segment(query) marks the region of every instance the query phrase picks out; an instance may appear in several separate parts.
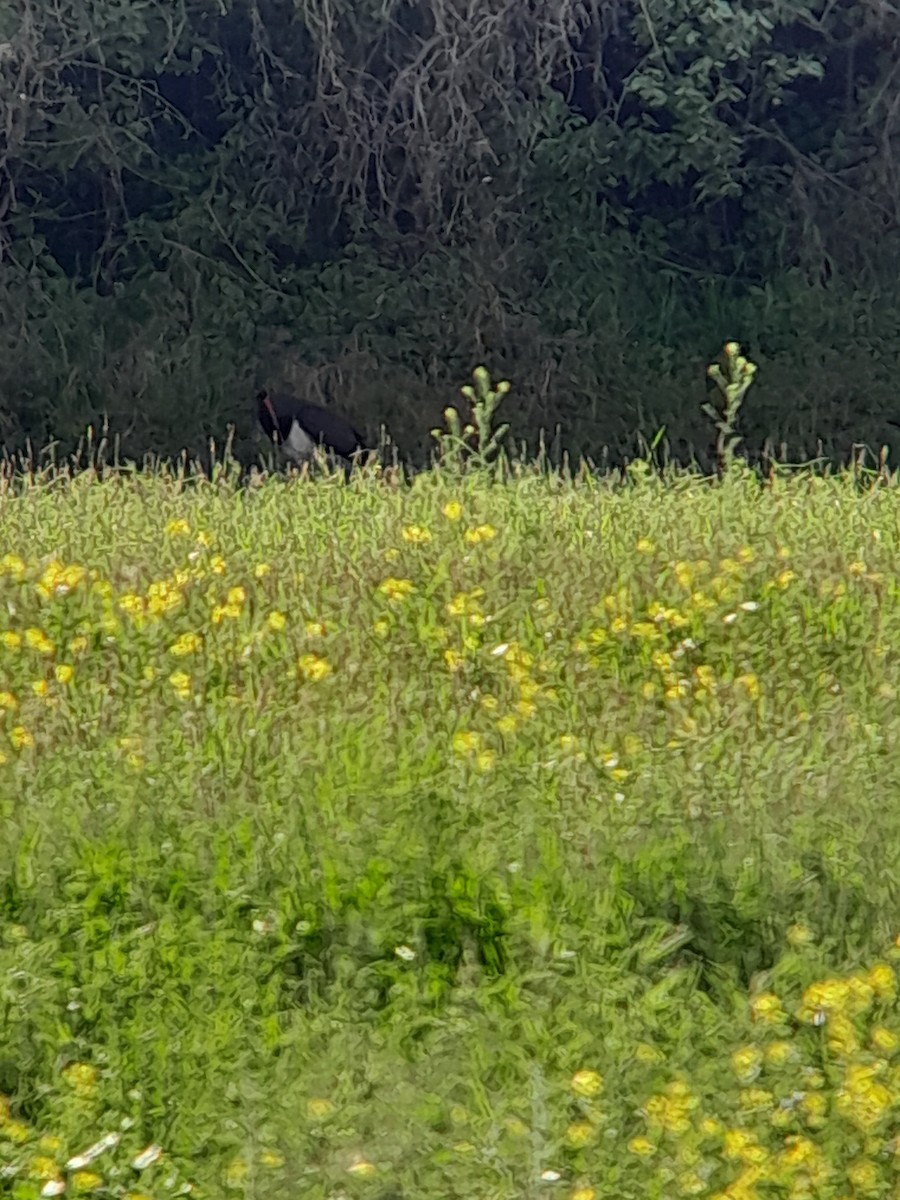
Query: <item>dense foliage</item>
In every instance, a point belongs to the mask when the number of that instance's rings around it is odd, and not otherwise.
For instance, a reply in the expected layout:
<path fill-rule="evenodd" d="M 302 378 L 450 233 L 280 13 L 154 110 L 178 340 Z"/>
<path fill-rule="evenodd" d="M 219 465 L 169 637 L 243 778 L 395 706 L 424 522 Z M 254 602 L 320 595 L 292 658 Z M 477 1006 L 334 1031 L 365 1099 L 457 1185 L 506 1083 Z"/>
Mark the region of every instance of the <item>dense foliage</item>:
<path fill-rule="evenodd" d="M 349 408 L 373 429 L 386 419 L 403 444 L 420 447 L 455 382 L 478 360 L 515 377 L 522 400 L 518 434 L 563 420 L 570 439 L 589 449 L 666 421 L 676 449 L 705 448 L 695 417 L 706 357 L 726 336 L 747 338 L 763 366 L 752 428 L 814 450 L 817 436 L 844 450 L 853 430 L 876 441 L 887 433 L 882 413 L 895 399 L 886 364 L 896 358 L 898 246 L 897 8 L 879 0 L 813 4 L 806 0 L 378 0 L 181 0 L 169 6 L 100 0 L 0 0 L 0 327 L 0 438 L 73 439 L 105 411 L 130 450 L 197 448 L 234 418 L 247 431 L 246 397 L 263 374 Z"/>
<path fill-rule="evenodd" d="M 37 480 L 0 499 L 0 1191 L 16 1200 L 93 1194 L 131 1200 L 181 1194 L 288 1199 L 554 1195 L 559 1200 L 894 1198 L 899 1178 L 900 697 L 897 478 L 776 478 L 766 487 L 735 467 L 717 487 L 684 475 L 619 485 L 553 481 L 524 471 L 509 485 L 423 472 L 411 489 L 270 480 L 254 490 L 153 475 Z"/>

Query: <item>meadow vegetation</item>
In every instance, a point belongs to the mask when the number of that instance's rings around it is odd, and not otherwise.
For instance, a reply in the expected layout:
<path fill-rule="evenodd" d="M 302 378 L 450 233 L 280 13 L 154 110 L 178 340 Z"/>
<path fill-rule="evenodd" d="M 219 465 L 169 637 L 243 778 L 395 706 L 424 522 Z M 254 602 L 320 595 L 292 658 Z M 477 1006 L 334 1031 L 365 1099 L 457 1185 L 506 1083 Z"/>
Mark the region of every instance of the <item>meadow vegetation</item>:
<path fill-rule="evenodd" d="M 453 470 L 428 472 L 397 489 L 376 478 L 265 480 L 258 488 L 151 474 L 35 478 L 0 495 L 0 1193 L 24 1200 L 50 1195 L 330 1198 L 565 1197 L 570 1200 L 900 1197 L 900 803 L 900 503 L 896 476 L 753 475 L 733 467 L 715 481 L 637 469 L 616 482 L 514 469 L 504 482 Z"/>

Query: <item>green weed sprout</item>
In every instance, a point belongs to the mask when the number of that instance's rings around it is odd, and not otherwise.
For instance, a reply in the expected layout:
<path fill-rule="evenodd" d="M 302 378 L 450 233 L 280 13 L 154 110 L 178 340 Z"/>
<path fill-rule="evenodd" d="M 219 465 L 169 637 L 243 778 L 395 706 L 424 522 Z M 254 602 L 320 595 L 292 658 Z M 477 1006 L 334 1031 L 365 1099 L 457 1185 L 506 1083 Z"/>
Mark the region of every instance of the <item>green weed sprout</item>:
<path fill-rule="evenodd" d="M 701 409 L 713 422 L 717 430 L 716 451 L 720 475 L 733 465 L 735 450 L 741 439 L 736 427 L 738 414 L 758 369 L 757 365 L 742 356 L 739 342 L 731 341 L 724 345 L 725 366 L 713 362 L 707 369 L 707 374 L 718 387 L 720 395 L 720 405 L 706 402 Z"/>
<path fill-rule="evenodd" d="M 445 428 L 432 430 L 432 435 L 438 443 L 438 459 L 443 466 L 451 465 L 458 469 L 469 467 L 484 468 L 495 462 L 502 449 L 502 443 L 509 430 L 509 423 L 494 425 L 495 415 L 502 399 L 509 391 L 511 384 L 503 380 L 493 386 L 488 369 L 480 365 L 473 372 L 474 385 L 465 385 L 459 390 L 470 406 L 470 414 L 465 426 L 457 408 L 449 405 L 444 411 Z"/>

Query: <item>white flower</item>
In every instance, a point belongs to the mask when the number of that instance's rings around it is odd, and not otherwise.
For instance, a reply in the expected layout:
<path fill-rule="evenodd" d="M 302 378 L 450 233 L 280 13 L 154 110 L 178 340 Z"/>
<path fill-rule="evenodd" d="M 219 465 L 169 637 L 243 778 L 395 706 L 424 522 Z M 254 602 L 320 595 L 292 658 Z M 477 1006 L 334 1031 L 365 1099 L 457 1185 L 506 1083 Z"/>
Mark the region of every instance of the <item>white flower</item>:
<path fill-rule="evenodd" d="M 107 1150 L 117 1145 L 120 1140 L 120 1134 L 115 1131 L 104 1136 L 82 1153 L 69 1159 L 65 1165 L 67 1170 L 80 1170 L 87 1166 Z"/>
<path fill-rule="evenodd" d="M 162 1148 L 156 1144 L 151 1144 L 133 1158 L 131 1166 L 136 1170 L 141 1171 L 158 1161 L 162 1154 Z"/>

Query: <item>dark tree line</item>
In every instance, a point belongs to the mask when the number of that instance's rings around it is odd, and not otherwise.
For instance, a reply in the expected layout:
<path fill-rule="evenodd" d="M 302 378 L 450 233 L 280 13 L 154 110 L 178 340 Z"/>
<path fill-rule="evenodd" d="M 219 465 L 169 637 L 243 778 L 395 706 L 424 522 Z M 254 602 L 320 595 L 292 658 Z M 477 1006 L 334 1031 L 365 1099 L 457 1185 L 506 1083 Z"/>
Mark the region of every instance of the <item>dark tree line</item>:
<path fill-rule="evenodd" d="M 246 432 L 254 384 L 271 381 L 342 405 L 371 428 L 383 421 L 413 450 L 476 361 L 513 378 L 517 409 L 508 414 L 522 435 L 562 421 L 569 442 L 592 450 L 664 421 L 682 449 L 703 438 L 697 415 L 703 365 L 726 337 L 743 337 L 764 366 L 748 432 L 840 446 L 852 434 L 878 440 L 892 401 L 889 363 L 896 358 L 900 217 L 900 9 L 884 0 L 703 0 L 200 0 L 148 5 L 110 0 L 0 0 L 0 439 L 72 440 L 105 412 L 132 452 L 197 447 L 233 420 Z"/>

